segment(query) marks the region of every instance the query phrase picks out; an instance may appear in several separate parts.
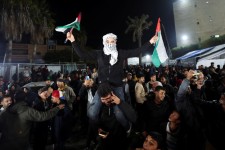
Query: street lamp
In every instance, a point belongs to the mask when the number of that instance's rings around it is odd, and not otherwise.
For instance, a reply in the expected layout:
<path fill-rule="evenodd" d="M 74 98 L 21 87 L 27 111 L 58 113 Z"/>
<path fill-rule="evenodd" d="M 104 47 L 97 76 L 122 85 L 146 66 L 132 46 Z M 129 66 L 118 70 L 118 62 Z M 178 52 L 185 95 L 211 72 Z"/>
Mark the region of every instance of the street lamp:
<path fill-rule="evenodd" d="M 182 39 L 183 41 L 187 41 L 188 40 L 188 36 L 186 35 L 182 35 Z"/>
<path fill-rule="evenodd" d="M 145 54 L 145 57 L 146 65 L 150 65 L 151 61 L 151 56 L 147 54 L 146 56 Z"/>
<path fill-rule="evenodd" d="M 146 55 L 146 60 L 150 60 L 150 55 Z"/>

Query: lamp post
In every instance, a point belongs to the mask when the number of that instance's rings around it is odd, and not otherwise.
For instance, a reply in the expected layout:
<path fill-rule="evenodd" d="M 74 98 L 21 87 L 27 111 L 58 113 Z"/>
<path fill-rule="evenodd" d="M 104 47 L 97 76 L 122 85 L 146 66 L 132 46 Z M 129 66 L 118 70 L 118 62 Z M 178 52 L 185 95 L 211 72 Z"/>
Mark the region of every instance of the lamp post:
<path fill-rule="evenodd" d="M 73 48 L 72 46 L 71 53 L 71 64 L 73 64 Z"/>

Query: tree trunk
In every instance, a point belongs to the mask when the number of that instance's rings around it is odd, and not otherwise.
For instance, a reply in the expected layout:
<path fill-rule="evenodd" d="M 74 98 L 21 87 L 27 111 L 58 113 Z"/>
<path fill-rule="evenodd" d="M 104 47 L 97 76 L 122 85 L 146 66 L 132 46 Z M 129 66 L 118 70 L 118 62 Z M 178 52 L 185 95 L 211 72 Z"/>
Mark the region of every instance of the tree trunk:
<path fill-rule="evenodd" d="M 8 63 L 11 63 L 12 49 L 12 40 L 9 40 L 8 50 L 7 51 Z"/>
<path fill-rule="evenodd" d="M 139 65 L 142 65 L 142 54 L 141 49 L 140 49 L 139 56 Z M 142 45 L 141 40 L 141 36 L 139 36 L 138 39 L 138 45 L 139 49 Z"/>
<path fill-rule="evenodd" d="M 37 45 L 38 44 L 34 44 L 34 47 L 31 59 L 30 58 L 30 63 L 33 63 L 36 57 Z"/>

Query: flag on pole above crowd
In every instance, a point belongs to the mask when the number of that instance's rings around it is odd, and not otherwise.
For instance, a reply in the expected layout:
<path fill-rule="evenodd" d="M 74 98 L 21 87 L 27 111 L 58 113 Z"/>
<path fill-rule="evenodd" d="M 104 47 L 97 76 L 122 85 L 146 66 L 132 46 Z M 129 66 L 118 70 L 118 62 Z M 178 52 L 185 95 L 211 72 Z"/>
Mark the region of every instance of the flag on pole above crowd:
<path fill-rule="evenodd" d="M 158 18 L 158 21 L 156 29 L 156 34 L 158 37 L 157 41 L 156 42 L 154 50 L 152 56 L 152 62 L 156 68 L 157 67 L 158 67 L 168 59 L 168 56 L 166 52 L 166 48 L 165 48 L 161 33 L 160 20 L 160 18 Z"/>
<path fill-rule="evenodd" d="M 81 18 L 81 14 L 80 12 L 78 16 L 75 20 L 75 21 L 69 24 L 63 26 L 59 26 L 54 29 L 59 32 L 63 32 L 65 34 L 68 32 L 72 32 L 73 28 L 78 29 L 76 30 L 80 31 L 80 24 Z"/>

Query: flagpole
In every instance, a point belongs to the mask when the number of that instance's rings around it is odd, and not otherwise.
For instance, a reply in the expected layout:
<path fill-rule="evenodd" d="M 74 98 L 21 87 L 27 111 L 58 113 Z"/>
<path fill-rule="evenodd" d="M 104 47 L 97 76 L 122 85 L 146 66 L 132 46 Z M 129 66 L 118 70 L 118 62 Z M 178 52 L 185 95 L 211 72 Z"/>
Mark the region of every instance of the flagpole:
<path fill-rule="evenodd" d="M 163 31 L 164 31 L 164 33 L 167 45 L 169 54 L 169 59 L 172 59 L 172 54 L 168 40 L 167 36 L 164 25 L 163 24 L 161 20 L 160 24 L 161 23 Z"/>

